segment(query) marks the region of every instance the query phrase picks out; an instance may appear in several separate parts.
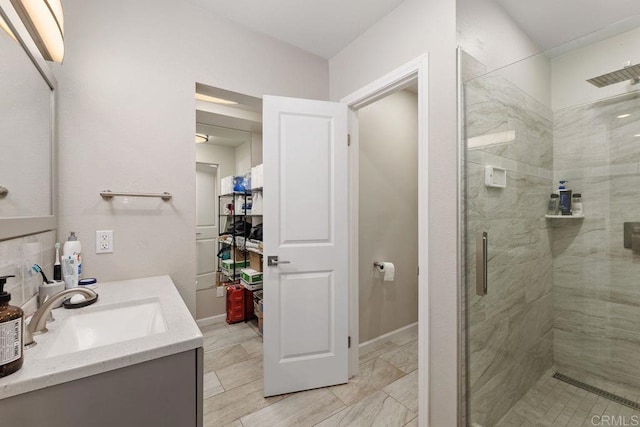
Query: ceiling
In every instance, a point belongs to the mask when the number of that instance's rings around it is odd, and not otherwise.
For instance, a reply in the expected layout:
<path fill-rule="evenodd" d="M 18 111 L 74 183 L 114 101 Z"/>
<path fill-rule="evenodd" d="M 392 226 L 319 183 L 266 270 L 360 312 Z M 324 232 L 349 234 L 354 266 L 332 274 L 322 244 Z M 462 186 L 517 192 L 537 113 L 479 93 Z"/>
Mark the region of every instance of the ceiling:
<path fill-rule="evenodd" d="M 537 0 L 533 1 L 513 0 L 495 0 L 510 15 L 538 46 L 542 50 L 547 50 L 587 34 L 634 15 L 640 14 L 640 1 L 636 0 Z"/>
<path fill-rule="evenodd" d="M 326 59 L 332 58 L 367 29 L 400 4 L 403 0 L 263 0 L 190 0 L 193 2 L 247 28 L 270 36 L 315 54 Z"/>
<path fill-rule="evenodd" d="M 209 140 L 203 144 L 205 144 L 232 147 L 237 147 L 251 140 L 251 132 L 228 128 L 202 123 L 196 123 L 196 129 L 197 133 L 205 134 L 209 136 Z"/>

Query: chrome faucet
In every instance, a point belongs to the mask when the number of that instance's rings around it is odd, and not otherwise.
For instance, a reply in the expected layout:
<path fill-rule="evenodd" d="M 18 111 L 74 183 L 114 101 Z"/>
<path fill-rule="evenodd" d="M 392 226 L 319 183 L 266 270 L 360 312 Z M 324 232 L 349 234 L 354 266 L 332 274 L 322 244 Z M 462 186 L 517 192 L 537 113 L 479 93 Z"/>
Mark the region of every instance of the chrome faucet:
<path fill-rule="evenodd" d="M 48 331 L 46 327 L 47 321 L 51 312 L 55 306 L 68 297 L 75 294 L 81 294 L 87 299 L 93 299 L 99 297 L 92 289 L 78 288 L 73 288 L 71 289 L 67 289 L 48 298 L 33 315 L 30 322 L 24 329 L 24 346 L 29 348 L 37 345 L 33 338 L 33 335 L 44 333 Z"/>

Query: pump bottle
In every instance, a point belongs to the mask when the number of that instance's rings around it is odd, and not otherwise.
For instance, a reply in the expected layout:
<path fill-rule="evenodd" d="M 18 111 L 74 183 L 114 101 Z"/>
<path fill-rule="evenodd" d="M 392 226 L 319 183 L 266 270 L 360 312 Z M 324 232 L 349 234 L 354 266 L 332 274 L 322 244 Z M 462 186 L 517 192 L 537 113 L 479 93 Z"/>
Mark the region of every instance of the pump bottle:
<path fill-rule="evenodd" d="M 23 340 L 24 314 L 23 310 L 18 307 L 8 305 L 12 295 L 3 290 L 7 280 L 14 275 L 0 277 L 0 378 L 14 373 L 22 367 L 24 358 L 23 353 Z"/>

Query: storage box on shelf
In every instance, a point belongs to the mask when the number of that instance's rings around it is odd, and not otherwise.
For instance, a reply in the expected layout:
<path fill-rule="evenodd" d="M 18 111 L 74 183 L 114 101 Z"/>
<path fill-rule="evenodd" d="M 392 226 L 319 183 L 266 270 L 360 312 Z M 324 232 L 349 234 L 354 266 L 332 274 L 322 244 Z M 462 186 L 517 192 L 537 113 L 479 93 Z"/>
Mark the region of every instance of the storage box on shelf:
<path fill-rule="evenodd" d="M 254 313 L 258 320 L 258 325 L 259 333 L 263 335 L 263 323 L 264 311 L 262 295 L 263 297 L 263 291 L 257 291 L 253 293 L 253 297 Z"/>
<path fill-rule="evenodd" d="M 244 268 L 240 270 L 241 275 L 241 279 L 248 284 L 252 285 L 254 284 L 258 284 L 263 282 L 263 273 L 250 268 Z"/>
<path fill-rule="evenodd" d="M 234 277 L 238 276 L 241 269 L 246 268 L 249 264 L 248 260 L 235 260 L 229 259 L 221 261 L 221 268 L 223 273 L 229 277 Z"/>
<path fill-rule="evenodd" d="M 258 272 L 262 272 L 263 270 L 263 266 L 262 261 L 263 257 L 262 254 L 253 251 L 249 251 L 249 254 L 250 268 Z"/>

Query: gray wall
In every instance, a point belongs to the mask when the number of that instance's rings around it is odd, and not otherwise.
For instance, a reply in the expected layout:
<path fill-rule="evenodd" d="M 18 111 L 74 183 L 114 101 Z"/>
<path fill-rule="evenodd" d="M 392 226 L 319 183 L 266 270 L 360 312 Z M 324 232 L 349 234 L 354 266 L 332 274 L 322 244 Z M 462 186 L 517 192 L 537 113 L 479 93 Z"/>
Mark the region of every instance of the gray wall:
<path fill-rule="evenodd" d="M 359 110 L 359 281 L 360 307 L 359 318 L 361 342 L 365 342 L 418 321 L 418 280 L 417 276 L 418 256 L 418 190 L 417 149 L 418 143 L 417 94 L 405 90 L 391 95 Z M 389 261 L 395 263 L 396 277 L 393 282 L 383 282 L 381 273 L 373 267 L 373 261 Z"/>
<path fill-rule="evenodd" d="M 552 280 L 552 257 L 545 216 L 547 199 L 552 185 L 552 111 L 496 72 L 468 81 L 465 85 L 466 142 L 474 146 L 466 151 L 466 208 L 468 343 L 469 422 L 487 426 L 494 425 L 509 409 L 552 365 L 553 319 Z M 476 295 L 475 236 L 482 231 L 488 232 L 489 245 L 488 278 L 488 294 L 481 297 Z M 507 169 L 507 188 L 490 188 L 483 185 L 486 164 Z M 515 139 L 497 144 L 484 144 L 475 138 L 513 130 Z M 468 78 L 471 70 L 481 70 L 482 66 L 466 54 L 464 58 Z"/>
<path fill-rule="evenodd" d="M 433 208 L 429 213 L 429 241 L 420 243 L 428 246 L 429 252 L 428 276 L 429 282 L 429 307 L 428 314 L 430 322 L 429 330 L 420 330 L 421 339 L 429 342 L 428 364 L 429 368 L 429 383 L 423 383 L 424 391 L 428 388 L 429 412 L 424 411 L 420 416 L 435 426 L 451 426 L 457 424 L 457 402 L 458 382 L 456 374 L 458 368 L 456 355 L 458 342 L 456 253 L 457 249 L 456 229 L 457 225 L 456 212 L 457 199 L 456 188 L 456 114 L 455 13 L 456 7 L 455 0 L 406 0 L 329 61 L 330 73 L 331 99 L 338 100 L 363 87 L 420 55 L 429 54 L 428 84 L 429 124 L 428 130 L 429 146 L 429 203 Z"/>
<path fill-rule="evenodd" d="M 640 221 L 640 152 L 636 135 L 640 133 L 640 118 L 634 114 L 626 118 L 617 118 L 622 114 L 635 112 L 640 102 L 640 92 L 560 111 L 554 114 L 554 144 L 555 180 L 568 179 L 570 188 L 583 194 L 583 202 L 586 218 L 582 220 L 554 221 L 553 238 L 554 272 L 554 359 L 558 371 L 580 380 L 620 394 L 640 397 L 640 364 L 636 361 L 640 350 L 640 292 L 637 283 L 640 272 L 640 256 L 623 247 L 623 222 L 628 221 Z"/>
<path fill-rule="evenodd" d="M 59 113 L 59 235 L 75 229 L 86 248 L 83 265 L 87 277 L 95 276 L 102 281 L 166 274 L 171 276 L 191 312 L 195 314 L 195 197 L 195 114 L 194 83 L 198 82 L 258 97 L 264 94 L 324 99 L 329 97 L 328 61 L 301 50 L 245 29 L 189 2 L 174 0 L 149 0 L 131 1 L 65 0 L 65 64 L 55 67 L 60 87 Z M 133 199 L 126 205 L 121 198 L 106 203 L 97 194 L 106 188 L 121 191 L 172 192 L 175 196 L 169 204 L 155 199 Z M 115 253 L 97 256 L 92 250 L 96 229 L 114 229 Z"/>
<path fill-rule="evenodd" d="M 640 352 L 640 338 L 638 317 L 640 302 L 637 279 L 640 274 L 639 256 L 623 246 L 623 222 L 640 220 L 640 151 L 639 147 L 640 119 L 637 114 L 640 96 L 637 86 L 625 82 L 598 89 L 584 80 L 619 68 L 628 60 L 636 64 L 640 59 L 639 28 L 567 53 L 552 60 L 552 70 L 554 118 L 554 181 L 568 179 L 570 188 L 583 194 L 585 220 L 555 221 L 552 236 L 554 263 L 554 360 L 557 370 L 580 380 L 633 399 L 640 398 L 640 368 L 637 357 Z M 629 117 L 617 118 L 624 113 L 631 113 Z"/>

